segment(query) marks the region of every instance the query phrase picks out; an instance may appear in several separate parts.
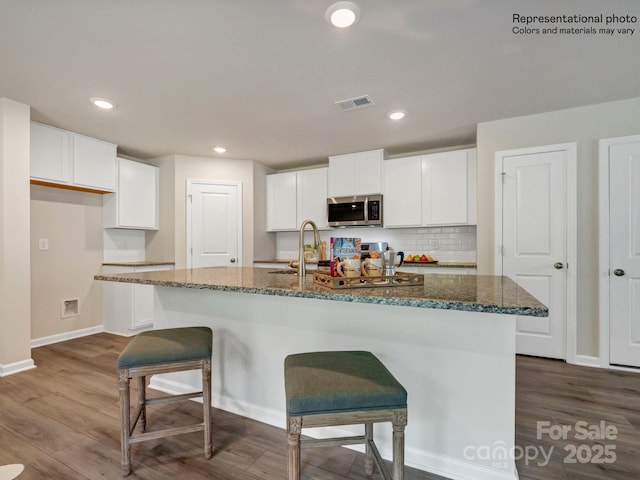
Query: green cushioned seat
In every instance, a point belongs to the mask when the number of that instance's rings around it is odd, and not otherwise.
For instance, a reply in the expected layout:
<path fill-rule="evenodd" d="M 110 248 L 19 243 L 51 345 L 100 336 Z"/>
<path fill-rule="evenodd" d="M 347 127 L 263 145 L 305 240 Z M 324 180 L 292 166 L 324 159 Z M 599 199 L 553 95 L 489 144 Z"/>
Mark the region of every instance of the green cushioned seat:
<path fill-rule="evenodd" d="M 212 357 L 212 330 L 207 327 L 182 327 L 176 328 L 155 330 L 143 332 L 134 337 L 120 355 L 118 361 L 118 369 L 125 369 L 176 362 L 196 360 Z"/>
<path fill-rule="evenodd" d="M 372 353 L 364 351 L 331 351 L 289 355 L 285 360 L 285 385 L 288 416 L 299 416 L 342 412 L 407 408 L 407 391 Z"/>

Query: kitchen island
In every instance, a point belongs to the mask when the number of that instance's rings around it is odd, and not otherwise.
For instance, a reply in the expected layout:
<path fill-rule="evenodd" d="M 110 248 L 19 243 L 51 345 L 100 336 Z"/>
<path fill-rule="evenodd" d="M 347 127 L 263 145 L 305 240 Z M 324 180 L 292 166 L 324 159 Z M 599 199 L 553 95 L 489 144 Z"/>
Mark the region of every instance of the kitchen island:
<path fill-rule="evenodd" d="M 295 275 L 280 274 L 257 268 L 220 267 L 112 275 L 96 275 L 98 280 L 156 285 L 154 328 L 205 325 L 214 329 L 213 398 L 216 407 L 284 428 L 285 424 L 283 361 L 287 354 L 323 350 L 369 350 L 375 354 L 407 389 L 409 397 L 408 423 L 406 431 L 406 464 L 452 478 L 497 479 L 516 479 L 517 475 L 512 454 L 515 437 L 515 324 L 517 315 L 547 316 L 547 308 L 509 279 L 502 277 L 466 275 L 425 275 L 424 286 L 411 286 L 332 289 L 314 284 L 312 275 L 308 275 L 302 290 Z M 154 377 L 151 387 L 179 393 L 200 387 L 195 371 Z M 384 457 L 391 458 L 390 428 L 376 428 L 376 438 Z M 309 431 L 313 435 L 354 434 L 358 427 L 342 427 L 331 431 Z"/>

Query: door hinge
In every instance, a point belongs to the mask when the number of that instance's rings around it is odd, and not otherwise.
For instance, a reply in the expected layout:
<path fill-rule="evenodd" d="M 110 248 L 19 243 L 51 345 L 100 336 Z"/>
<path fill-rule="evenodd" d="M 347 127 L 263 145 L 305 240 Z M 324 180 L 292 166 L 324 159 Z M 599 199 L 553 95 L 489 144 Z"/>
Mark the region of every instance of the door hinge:
<path fill-rule="evenodd" d="M 187 196 L 190 202 L 192 202 L 193 197 L 192 194 L 188 194 Z"/>
<path fill-rule="evenodd" d="M 498 256 L 504 256 L 504 245 L 503 247 L 502 245 L 497 248 L 497 252 Z"/>
<path fill-rule="evenodd" d="M 503 184 L 505 181 L 506 176 L 506 172 L 501 172 L 500 174 L 502 181 Z"/>

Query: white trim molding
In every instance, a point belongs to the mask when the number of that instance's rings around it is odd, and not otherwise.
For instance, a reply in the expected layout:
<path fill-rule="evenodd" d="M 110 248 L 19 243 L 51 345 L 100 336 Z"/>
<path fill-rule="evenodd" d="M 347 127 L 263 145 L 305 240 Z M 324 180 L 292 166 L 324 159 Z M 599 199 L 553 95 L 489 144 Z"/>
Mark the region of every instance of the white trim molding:
<path fill-rule="evenodd" d="M 31 358 L 27 360 L 25 360 L 8 364 L 0 364 L 0 377 L 2 377 L 18 373 L 32 369 L 36 367 L 34 362 Z"/>
<path fill-rule="evenodd" d="M 33 348 L 56 343 L 104 332 L 103 324 L 98 326 L 92 327 L 72 331 L 31 340 L 31 348 Z"/>

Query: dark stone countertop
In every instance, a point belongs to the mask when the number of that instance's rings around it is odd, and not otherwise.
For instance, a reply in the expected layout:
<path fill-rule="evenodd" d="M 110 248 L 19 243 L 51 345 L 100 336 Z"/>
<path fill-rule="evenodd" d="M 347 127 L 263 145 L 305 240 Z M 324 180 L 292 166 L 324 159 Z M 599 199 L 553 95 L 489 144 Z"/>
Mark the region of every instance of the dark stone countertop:
<path fill-rule="evenodd" d="M 315 284 L 312 275 L 307 275 L 304 287 L 300 290 L 296 274 L 276 274 L 265 268 L 235 267 L 213 267 L 208 268 L 168 270 L 123 274 L 101 274 L 93 277 L 97 280 L 144 284 L 180 288 L 205 289 L 254 294 L 322 299 L 337 301 L 467 311 L 544 317 L 548 315 L 548 308 L 507 277 L 479 275 L 424 274 L 424 285 L 416 286 L 376 287 L 341 289 L 335 289 Z"/>

